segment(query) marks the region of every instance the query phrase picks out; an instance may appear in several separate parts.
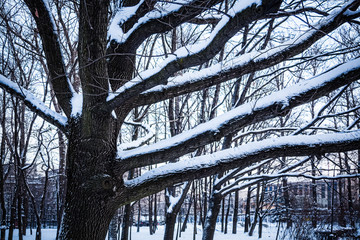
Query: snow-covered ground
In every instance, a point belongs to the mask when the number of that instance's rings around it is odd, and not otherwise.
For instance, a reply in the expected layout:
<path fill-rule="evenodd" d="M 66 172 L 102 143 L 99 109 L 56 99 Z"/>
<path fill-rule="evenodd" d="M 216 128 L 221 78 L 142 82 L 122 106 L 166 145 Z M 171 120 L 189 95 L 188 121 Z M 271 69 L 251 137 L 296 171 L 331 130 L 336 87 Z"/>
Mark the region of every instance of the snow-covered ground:
<path fill-rule="evenodd" d="M 231 234 L 232 227 L 229 223 L 228 231 L 231 233 L 225 234 L 221 233 L 220 229 L 220 225 L 217 225 L 217 231 L 216 229 L 214 240 L 253 240 L 258 239 L 258 231 L 257 227 L 255 228 L 254 235 L 250 237 L 248 234 L 243 233 L 243 227 L 239 226 L 237 234 Z M 140 227 L 140 232 L 137 232 L 137 227 L 132 227 L 131 232 L 131 240 L 159 240 L 163 239 L 164 231 L 164 226 L 159 226 L 155 234 L 151 235 L 149 233 L 149 227 Z M 278 229 L 279 224 L 273 223 L 264 223 L 263 231 L 263 235 L 261 239 L 268 240 L 275 240 L 278 230 L 279 234 L 278 239 L 286 240 L 295 239 L 290 237 L 288 231 L 284 234 L 283 230 L 285 230 L 284 228 Z M 180 235 L 177 240 L 193 240 L 193 225 L 189 223 L 187 230 Z M 56 235 L 56 229 L 42 229 L 42 240 L 54 240 Z M 22 239 L 27 240 L 35 240 L 35 230 L 30 235 L 30 231 L 28 228 L 27 235 Z M 202 229 L 199 225 L 197 228 L 197 233 L 195 237 L 196 240 L 201 240 L 202 234 Z M 304 232 L 299 235 L 305 234 L 310 239 L 319 239 L 308 232 Z M 16 229 L 14 232 L 14 240 L 18 240 L 18 232 Z M 358 227 L 358 231 L 356 235 L 360 237 L 360 228 Z M 339 238 L 345 240 L 350 239 L 351 238 Z M 335 225 L 333 229 L 338 229 Z M 175 235 L 173 239 L 177 239 Z M 7 233 L 6 234 L 6 240 L 7 238 Z"/>
<path fill-rule="evenodd" d="M 243 228 L 241 227 L 238 228 L 238 234 L 232 234 L 232 228 L 229 224 L 228 235 L 220 232 L 218 227 L 216 231 L 214 239 L 217 240 L 253 240 L 258 239 L 257 227 L 253 236 L 251 237 L 243 233 Z M 164 232 L 164 226 L 160 226 L 154 235 L 149 235 L 149 230 L 146 226 L 141 228 L 138 234 L 135 227 L 132 231 L 132 240 L 157 240 L 162 239 Z M 271 227 L 263 227 L 263 234 L 262 239 L 272 239 L 272 240 L 276 239 L 276 234 L 277 230 L 275 226 Z M 187 240 L 193 240 L 193 226 L 189 226 L 185 232 L 181 233 L 181 237 L 178 239 Z M 197 240 L 201 240 L 202 236 L 202 228 L 198 226 L 197 231 L 199 232 L 195 235 Z M 173 238 L 176 239 L 176 237 Z"/>
<path fill-rule="evenodd" d="M 140 232 L 136 232 L 136 227 L 132 227 L 131 236 L 131 240 L 160 240 L 163 238 L 164 230 L 164 226 L 159 226 L 155 234 L 150 236 L 148 227 L 140 227 Z M 253 236 L 251 237 L 243 233 L 243 228 L 239 227 L 238 230 L 238 234 L 231 234 L 232 227 L 229 225 L 228 231 L 231 233 L 225 234 L 222 233 L 218 230 L 216 231 L 214 239 L 219 240 L 239 240 L 237 239 L 246 240 L 253 240 L 258 239 L 258 234 L 256 229 Z M 272 225 L 271 227 L 263 227 L 263 235 L 262 239 L 275 239 L 277 230 L 276 226 Z M 42 240 L 54 240 L 56 235 L 56 229 L 42 229 Z M 181 237 L 178 239 L 185 240 L 193 240 L 193 225 L 189 225 L 186 231 L 181 233 Z M 27 234 L 23 239 L 26 240 L 35 240 L 35 229 L 32 236 L 30 233 L 29 228 Z M 196 239 L 200 240 L 202 236 L 202 228 L 199 226 L 197 229 L 198 233 L 196 235 Z M 14 235 L 14 240 L 18 239 L 18 232 L 19 231 L 15 230 Z M 176 239 L 176 237 L 173 238 Z"/>
<path fill-rule="evenodd" d="M 42 232 L 42 240 L 52 240 L 56 238 L 56 229 L 43 229 Z M 23 237 L 23 240 L 34 240 L 35 238 L 35 233 L 37 232 L 33 228 L 32 235 L 30 233 L 30 229 L 27 229 L 27 235 Z M 18 231 L 17 228 L 14 232 L 14 236 L 13 239 L 16 240 L 18 239 Z M 8 237 L 8 230 L 6 233 L 6 240 Z"/>

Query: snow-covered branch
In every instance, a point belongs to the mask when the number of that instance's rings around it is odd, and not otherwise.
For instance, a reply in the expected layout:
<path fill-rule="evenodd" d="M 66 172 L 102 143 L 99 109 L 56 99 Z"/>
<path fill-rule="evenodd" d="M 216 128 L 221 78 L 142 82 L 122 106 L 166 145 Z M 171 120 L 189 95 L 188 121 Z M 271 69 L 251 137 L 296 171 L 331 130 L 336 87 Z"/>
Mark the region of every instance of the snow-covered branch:
<path fill-rule="evenodd" d="M 237 179 L 229 185 L 226 186 L 219 190 L 217 193 L 222 195 L 225 196 L 235 191 L 243 189 L 258 183 L 262 181 L 262 179 L 259 179 L 251 180 L 239 185 L 240 182 L 245 180 L 246 176 L 245 178 L 242 177 Z M 310 157 L 306 157 L 302 159 L 291 165 L 284 168 L 277 172 L 277 174 L 283 174 L 288 172 L 300 166 L 301 166 L 307 162 L 312 158 Z"/>
<path fill-rule="evenodd" d="M 248 181 L 242 184 L 231 187 L 233 188 L 227 187 L 217 192 L 217 195 L 221 193 L 224 197 L 229 194 L 236 191 L 242 190 L 246 188 L 254 185 L 265 180 L 266 181 L 267 181 L 284 177 L 300 177 L 312 179 L 317 180 L 333 180 L 345 178 L 351 178 L 360 177 L 360 174 L 352 174 L 332 176 L 327 176 L 323 175 L 319 176 L 314 176 L 301 173 L 281 173 L 283 174 L 277 173 L 279 174 L 268 174 L 249 176 L 242 178 L 243 181 L 248 180 Z"/>
<path fill-rule="evenodd" d="M 285 60 L 295 56 L 301 53 L 322 38 L 326 36 L 346 22 L 354 19 L 344 13 L 355 1 L 353 1 L 338 10 L 334 10 L 331 14 L 321 21 L 310 30 L 302 35 L 297 36 L 291 40 L 269 50 L 261 50 L 248 53 L 232 59 L 228 64 L 224 63 L 220 63 L 196 72 L 191 72 L 169 79 L 166 84 L 160 85 L 153 88 L 148 91 L 141 93 L 136 101 L 138 106 L 161 101 L 173 97 L 200 90 L 205 87 L 209 87 L 213 85 L 257 71 L 273 66 Z"/>
<path fill-rule="evenodd" d="M 35 97 L 31 92 L 27 90 L 22 88 L 14 82 L 11 81 L 2 75 L 0 75 L 0 87 L 4 88 L 8 92 L 14 96 L 24 101 L 25 105 L 31 110 L 36 113 L 40 116 L 45 120 L 54 125 L 60 129 L 65 133 L 67 132 L 66 128 L 67 122 L 67 118 L 56 112 L 47 107 L 44 103 Z"/>
<path fill-rule="evenodd" d="M 187 195 L 189 189 L 190 189 L 192 182 L 188 182 L 184 183 L 181 189 L 181 192 L 177 194 L 179 195 L 176 197 L 171 196 L 167 191 L 166 196 L 168 199 L 169 205 L 167 211 L 168 213 L 177 212 L 180 208 L 184 200 Z"/>
<path fill-rule="evenodd" d="M 155 5 L 155 1 L 140 1 L 136 6 L 122 8 L 115 16 L 109 29 L 109 35 L 111 43 L 111 48 L 121 48 L 121 46 L 130 46 L 129 52 L 136 48 L 147 38 L 153 34 L 166 32 L 179 25 L 195 17 L 221 1 L 217 0 L 195 0 L 193 1 L 187 1 L 167 2 L 153 10 L 148 12 L 145 14 L 136 14 L 140 10 L 146 6 L 152 6 L 148 9 Z M 133 20 L 134 17 L 136 21 Z M 125 27 L 128 29 L 123 29 Z"/>
<path fill-rule="evenodd" d="M 187 68 L 198 65 L 211 59 L 221 50 L 227 41 L 231 38 L 242 28 L 248 24 L 263 17 L 266 14 L 277 10 L 281 1 L 277 0 L 273 0 L 269 3 L 259 5 L 257 1 L 253 0 L 245 3 L 241 1 L 236 3 L 227 16 L 224 16 L 220 22 L 216 26 L 206 41 L 201 44 L 197 44 L 180 48 L 172 55 L 165 59 L 161 65 L 155 69 L 151 69 L 147 71 L 140 73 L 139 76 L 129 82 L 113 93 L 109 93 L 108 102 L 104 108 L 104 110 L 111 111 L 126 102 L 133 98 L 137 98 L 139 94 L 151 88 L 161 84 L 166 84 L 168 78 L 178 71 Z"/>
<path fill-rule="evenodd" d="M 233 138 L 233 142 L 234 141 L 238 140 L 246 136 L 254 134 L 260 134 L 268 132 L 285 132 L 298 130 L 298 128 L 294 127 L 284 127 L 280 128 L 274 127 L 269 127 L 271 128 L 266 128 L 257 130 L 253 130 L 241 133 Z M 306 129 L 317 130 L 322 130 L 327 131 L 340 132 L 340 130 L 334 128 L 324 127 L 309 127 Z M 344 114 L 346 114 L 345 111 Z"/>
<path fill-rule="evenodd" d="M 270 139 L 246 144 L 238 147 L 217 152 L 211 154 L 180 161 L 175 163 L 170 163 L 147 172 L 141 176 L 134 179 L 125 181 L 125 184 L 129 191 L 137 193 L 134 197 L 137 198 L 141 195 L 156 192 L 175 183 L 188 181 L 200 176 L 204 177 L 218 172 L 240 167 L 244 168 L 261 160 L 281 156 L 304 156 L 316 154 L 323 154 L 328 152 L 346 151 L 358 149 L 360 142 L 360 130 L 351 132 L 327 134 L 312 136 L 288 136 L 275 139 Z"/>
<path fill-rule="evenodd" d="M 358 58 L 346 63 L 338 66 L 320 75 L 291 86 L 255 101 L 244 104 L 230 111 L 196 127 L 173 137 L 153 144 L 128 151 L 123 151 L 118 153 L 120 163 L 128 164 L 129 168 L 145 166 L 150 164 L 161 163 L 176 158 L 193 151 L 199 147 L 218 140 L 222 137 L 228 134 L 233 133 L 244 127 L 257 122 L 266 120 L 287 113 L 290 109 L 321 97 L 342 86 L 357 80 L 360 75 L 360 62 Z"/>

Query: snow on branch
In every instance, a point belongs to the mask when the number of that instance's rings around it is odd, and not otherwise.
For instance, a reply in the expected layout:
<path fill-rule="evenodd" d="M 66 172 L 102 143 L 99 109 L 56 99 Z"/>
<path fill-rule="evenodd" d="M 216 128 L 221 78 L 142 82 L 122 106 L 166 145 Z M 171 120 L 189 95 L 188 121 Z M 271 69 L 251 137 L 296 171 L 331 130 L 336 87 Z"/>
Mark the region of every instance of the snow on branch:
<path fill-rule="evenodd" d="M 124 39 L 126 35 L 124 33 L 122 27 L 121 29 L 121 25 L 135 15 L 140 6 L 144 3 L 144 0 L 140 0 L 139 3 L 133 6 L 127 7 L 123 7 L 119 9 L 118 9 L 116 13 L 111 21 L 108 32 L 108 39 L 112 40 L 116 40 L 120 44 Z"/>
<path fill-rule="evenodd" d="M 168 2 L 163 2 L 158 4 L 157 8 L 147 12 L 138 18 L 133 24 L 131 18 L 135 15 L 137 10 L 143 5 L 151 6 L 151 9 L 155 3 L 155 1 L 147 2 L 141 1 L 136 5 L 132 7 L 127 7 L 120 9 L 118 13 L 115 16 L 110 26 L 108 35 L 113 45 L 115 42 L 119 45 L 130 46 L 135 49 L 147 38 L 152 34 L 164 32 L 168 31 L 184 22 L 191 19 L 221 1 L 218 0 L 210 0 L 206 1 L 206 5 L 204 5 L 204 1 L 192 0 L 180 0 L 182 1 Z M 129 25 L 132 26 L 124 32 L 120 26 Z"/>
<path fill-rule="evenodd" d="M 157 102 L 173 97 L 200 90 L 207 87 L 257 71 L 262 70 L 275 65 L 285 60 L 295 56 L 301 53 L 312 45 L 317 41 L 332 32 L 344 23 L 353 19 L 351 16 L 344 16 L 344 11 L 349 8 L 354 1 L 353 1 L 338 10 L 335 10 L 306 33 L 295 37 L 291 40 L 271 49 L 255 51 L 241 55 L 232 59 L 228 62 L 222 62 L 196 72 L 190 72 L 169 79 L 166 84 L 159 85 L 151 89 L 140 94 L 136 102 L 139 106 Z"/>
<path fill-rule="evenodd" d="M 266 181 L 267 181 L 284 177 L 299 177 L 317 180 L 333 180 L 347 178 L 353 178 L 360 177 L 360 174 L 349 174 L 345 175 L 329 176 L 322 175 L 318 176 L 314 176 L 301 173 L 281 173 L 283 174 L 277 173 L 279 174 L 266 174 L 243 177 L 242 180 L 249 180 L 248 182 L 241 184 L 231 188 L 229 187 L 224 188 L 217 192 L 216 193 L 216 194 L 220 194 L 224 197 L 232 192 L 242 190 L 246 188 L 254 185 L 265 180 Z"/>
<path fill-rule="evenodd" d="M 171 138 L 155 143 L 151 145 L 128 151 L 121 151 L 117 154 L 121 162 L 126 162 L 130 168 L 145 166 L 150 164 L 161 163 L 180 156 L 195 150 L 199 147 L 218 140 L 227 134 L 235 132 L 241 128 L 253 123 L 266 120 L 274 117 L 282 115 L 294 107 L 307 103 L 321 97 L 342 86 L 359 79 L 360 73 L 360 62 L 358 58 L 348 62 L 349 63 L 342 64 L 324 73 L 269 95 L 258 100 L 241 105 L 224 114 L 219 116 L 188 131 L 186 131 Z"/>
<path fill-rule="evenodd" d="M 252 130 L 245 132 L 241 133 L 233 138 L 233 142 L 234 141 L 238 140 L 246 136 L 254 134 L 260 134 L 268 132 L 278 132 L 295 131 L 299 129 L 300 128 L 292 127 L 279 127 L 281 128 L 275 127 L 268 127 L 270 128 L 265 128 L 256 130 Z M 306 129 L 317 130 L 322 130 L 327 131 L 340 132 L 340 130 L 334 128 L 326 127 L 309 127 Z M 348 112 L 353 112 L 351 111 L 345 111 L 347 112 L 342 112 L 342 114 L 346 114 Z M 325 115 L 327 116 L 322 116 L 322 118 L 324 118 L 332 115 Z M 335 115 L 341 115 L 341 113 L 337 114 L 332 114 Z"/>
<path fill-rule="evenodd" d="M 224 16 L 220 22 L 216 26 L 208 38 L 203 43 L 191 45 L 180 48 L 173 54 L 164 60 L 157 68 L 148 70 L 141 73 L 135 78 L 125 84 L 119 89 L 114 92 L 109 92 L 108 102 L 104 108 L 104 110 L 111 111 L 132 98 L 137 98 L 140 93 L 145 91 L 160 84 L 165 84 L 168 78 L 176 72 L 186 68 L 198 65 L 214 57 L 223 47 L 227 41 L 231 38 L 243 27 L 247 24 L 264 16 L 264 14 L 274 11 L 273 7 L 263 5 L 259 5 L 258 0 L 252 0 L 247 2 L 239 1 L 229 11 L 228 15 Z M 272 0 L 275 6 L 280 2 L 277 0 Z M 244 19 L 244 15 L 249 17 Z"/>
<path fill-rule="evenodd" d="M 326 134 L 307 136 L 289 136 L 249 143 L 235 148 L 224 150 L 211 154 L 180 161 L 175 163 L 170 163 L 149 171 L 145 173 L 141 176 L 131 180 L 125 180 L 125 185 L 130 191 L 137 192 L 137 190 L 146 188 L 146 192 L 158 191 L 175 183 L 187 181 L 193 179 L 197 176 L 207 176 L 217 172 L 231 169 L 239 167 L 244 168 L 252 164 L 260 161 L 264 159 L 281 156 L 301 156 L 317 154 L 322 154 L 341 150 L 348 151 L 358 149 L 360 142 L 360 130 L 351 132 Z"/>
<path fill-rule="evenodd" d="M 151 130 L 150 126 L 143 124 L 135 122 L 125 122 L 125 124 L 134 125 L 132 126 L 142 127 L 147 133 L 145 136 L 138 139 L 134 141 L 126 143 L 123 143 L 118 146 L 118 150 L 121 151 L 130 150 L 144 145 L 148 143 L 155 135 L 153 131 Z"/>
<path fill-rule="evenodd" d="M 11 94 L 24 101 L 25 105 L 32 111 L 36 113 L 44 119 L 50 123 L 54 125 L 60 129 L 65 133 L 66 133 L 67 118 L 64 116 L 52 110 L 46 106 L 43 102 L 38 99 L 29 91 L 21 87 L 4 76 L 0 74 L 0 86 L 4 89 Z"/>

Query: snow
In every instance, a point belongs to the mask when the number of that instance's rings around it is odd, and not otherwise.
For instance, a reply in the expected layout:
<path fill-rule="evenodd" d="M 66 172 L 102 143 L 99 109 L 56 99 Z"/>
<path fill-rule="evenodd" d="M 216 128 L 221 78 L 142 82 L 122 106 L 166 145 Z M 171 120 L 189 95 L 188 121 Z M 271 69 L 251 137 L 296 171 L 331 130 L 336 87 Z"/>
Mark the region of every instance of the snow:
<path fill-rule="evenodd" d="M 42 229 L 41 234 L 42 239 L 45 240 L 55 240 L 56 236 L 56 229 Z M 32 236 L 30 233 L 30 229 L 27 229 L 27 233 L 24 237 L 23 235 L 23 240 L 34 240 L 36 237 L 36 229 L 33 229 L 32 232 Z M 17 239 L 19 238 L 18 229 L 15 229 L 14 232 L 13 239 Z M 6 240 L 8 237 L 8 229 L 6 232 Z"/>
<path fill-rule="evenodd" d="M 120 26 L 122 24 L 128 19 L 132 17 L 134 15 L 141 4 L 143 4 L 144 0 L 140 0 L 139 3 L 134 6 L 120 8 L 116 13 L 111 21 L 108 32 L 108 37 L 111 41 L 113 39 L 117 41 L 117 42 L 121 42 L 124 34 Z"/>
<path fill-rule="evenodd" d="M 128 151 L 118 151 L 118 157 L 122 159 L 129 159 L 138 155 L 143 155 L 171 148 L 203 134 L 210 133 L 216 134 L 223 128 L 237 120 L 249 115 L 253 112 L 266 108 L 278 103 L 285 107 L 295 98 L 313 90 L 318 89 L 322 86 L 332 82 L 339 76 L 350 71 L 360 68 L 360 59 L 355 59 L 344 64 L 338 66 L 332 69 L 327 72 L 313 78 L 301 82 L 269 95 L 259 100 L 244 104 L 225 113 L 188 131 L 186 131 L 171 138 L 146 146 Z"/>
<path fill-rule="evenodd" d="M 156 240 L 163 239 L 165 228 L 164 224 L 157 227 L 156 233 L 150 236 L 148 227 L 141 227 L 139 232 L 136 231 L 137 228 L 135 226 L 131 227 L 131 240 L 141 240 L 145 239 L 150 240 Z M 258 239 L 257 228 L 256 229 L 253 236 L 249 236 L 243 232 L 243 227 L 238 223 L 238 234 L 224 234 L 220 232 L 221 226 L 219 225 L 216 227 L 214 239 L 219 240 L 236 240 L 240 239 L 245 240 L 254 240 Z M 264 222 L 263 230 L 263 239 L 275 239 L 277 231 L 277 226 L 273 224 Z M 187 240 L 193 240 L 193 223 L 189 222 L 186 231 L 181 233 L 181 237 L 178 239 Z M 42 240 L 55 240 L 56 236 L 56 229 L 42 229 Z M 28 228 L 27 235 L 22 238 L 25 240 L 35 240 L 35 230 L 33 230 L 33 234 L 31 236 Z M 197 230 L 196 239 L 200 240 L 202 236 L 202 230 L 201 226 L 197 225 Z M 17 228 L 14 232 L 14 239 L 18 239 L 18 231 Z M 232 223 L 229 223 L 228 228 L 230 233 L 232 228 Z M 8 230 L 5 238 L 7 239 L 8 235 Z"/>
<path fill-rule="evenodd" d="M 304 34 L 299 34 L 292 39 L 284 43 L 279 46 L 275 46 L 270 49 L 250 52 L 234 58 L 226 62 L 222 62 L 207 68 L 201 70 L 196 72 L 190 72 L 186 73 L 181 76 L 174 77 L 169 79 L 167 85 L 159 85 L 148 90 L 142 93 L 143 94 L 154 92 L 161 92 L 167 89 L 175 87 L 181 87 L 181 85 L 185 85 L 191 83 L 200 82 L 209 77 L 224 74 L 233 70 L 241 67 L 252 62 L 256 63 L 277 56 L 288 49 L 301 44 L 305 42 L 314 36 L 314 34 L 318 34 L 318 30 L 329 24 L 341 11 L 343 9 L 347 7 L 346 5 L 345 7 L 339 10 L 334 10 L 329 16 L 324 19 L 310 30 Z"/>
<path fill-rule="evenodd" d="M 56 121 L 62 125 L 65 126 L 67 123 L 67 118 L 64 116 L 54 111 L 49 108 L 41 101 L 37 98 L 29 91 L 20 87 L 17 83 L 13 82 L 2 75 L 0 75 L 0 85 L 13 92 L 15 92 L 16 95 L 21 96 L 24 100 L 26 102 L 29 104 L 38 111 L 42 112 L 43 114 Z"/>
<path fill-rule="evenodd" d="M 175 163 L 170 163 L 151 170 L 134 179 L 129 180 L 125 180 L 125 186 L 132 188 L 152 180 L 153 179 L 161 178 L 174 173 L 187 173 L 185 172 L 200 169 L 204 169 L 213 167 L 217 165 L 224 164 L 236 161 L 240 161 L 244 158 L 255 155 L 258 153 L 287 147 L 292 147 L 294 148 L 306 145 L 315 147 L 327 144 L 340 144 L 345 142 L 360 141 L 360 130 L 356 130 L 348 133 L 341 133 L 323 134 L 308 136 L 289 136 L 249 143 L 241 146 L 216 152 L 210 155 L 205 155 L 189 159 L 179 161 Z"/>
<path fill-rule="evenodd" d="M 73 92 L 73 96 L 71 100 L 72 110 L 71 116 L 76 117 L 77 115 L 81 115 L 82 111 L 83 99 L 83 95 L 75 92 Z"/>
<path fill-rule="evenodd" d="M 215 232 L 214 239 L 219 240 L 253 240 L 258 239 L 257 228 L 254 233 L 254 236 L 249 236 L 245 233 L 243 233 L 243 227 L 238 223 L 238 234 L 233 234 L 229 233 L 224 235 L 220 230 L 222 225 L 217 225 Z M 140 232 L 136 232 L 136 227 L 133 227 L 131 231 L 132 239 L 135 240 L 141 240 L 145 239 L 150 240 L 156 240 L 163 239 L 164 232 L 165 228 L 164 226 L 158 226 L 157 232 L 153 235 L 149 235 L 149 231 L 148 227 L 141 227 Z M 275 225 L 270 225 L 270 227 L 266 224 L 263 228 L 263 235 L 262 239 L 270 239 L 272 240 L 276 238 L 277 229 Z M 181 240 L 193 240 L 193 223 L 189 223 L 186 231 L 181 233 L 181 237 L 178 238 Z M 202 237 L 202 227 L 197 224 L 197 233 L 195 239 L 200 240 Z M 228 225 L 228 231 L 231 232 L 232 230 L 232 223 Z M 176 234 L 176 227 L 174 236 Z M 176 237 L 173 238 L 176 239 Z"/>
<path fill-rule="evenodd" d="M 236 3 L 228 15 L 222 17 L 222 18 L 211 33 L 207 40 L 201 43 L 186 46 L 180 48 L 168 57 L 155 68 L 151 69 L 145 71 L 140 73 L 137 77 L 128 82 L 114 92 L 109 92 L 108 96 L 107 101 L 111 101 L 117 96 L 123 93 L 127 90 L 134 87 L 147 80 L 158 73 L 171 63 L 179 60 L 191 55 L 194 55 L 198 53 L 203 50 L 211 44 L 219 33 L 220 30 L 229 22 L 230 18 L 241 12 L 241 11 L 254 4 L 258 5 L 262 2 L 258 0 L 248 0 L 246 1 L 240 1 Z M 126 38 L 130 35 L 133 30 L 131 30 L 125 34 L 121 34 L 115 39 L 119 42 L 124 42 Z M 115 36 L 114 30 L 116 28 L 112 26 L 113 24 L 111 24 L 109 32 Z M 181 6 L 181 4 L 178 3 L 174 4 L 169 5 L 174 5 Z M 117 31 L 118 35 L 122 30 L 121 29 Z M 118 22 L 123 20 L 117 19 Z M 135 25 L 132 29 L 136 29 Z M 171 12 L 168 7 L 167 10 Z M 175 7 L 174 10 L 178 10 Z"/>
<path fill-rule="evenodd" d="M 185 5 L 189 4 L 189 1 L 179 0 L 175 2 L 167 2 L 163 5 L 159 7 L 159 8 L 149 12 L 145 16 L 141 17 L 138 21 L 128 32 L 124 33 L 120 27 L 120 24 L 124 23 L 128 19 L 133 15 L 134 15 L 136 11 L 143 2 L 145 0 L 141 0 L 138 4 L 132 7 L 128 7 L 120 8 L 114 17 L 110 25 L 108 32 L 108 36 L 110 40 L 114 40 L 119 43 L 124 43 L 134 31 L 140 27 L 144 24 L 151 20 L 161 18 L 174 12 L 178 10 L 185 4 Z"/>

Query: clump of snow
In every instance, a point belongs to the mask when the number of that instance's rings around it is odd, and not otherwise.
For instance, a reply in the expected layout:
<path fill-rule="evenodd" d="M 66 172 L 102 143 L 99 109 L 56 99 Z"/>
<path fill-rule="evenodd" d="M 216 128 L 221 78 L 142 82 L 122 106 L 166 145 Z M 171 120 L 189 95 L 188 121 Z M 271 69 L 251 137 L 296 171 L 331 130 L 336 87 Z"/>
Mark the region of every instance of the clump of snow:
<path fill-rule="evenodd" d="M 74 92 L 73 95 L 72 100 L 71 98 L 72 111 L 71 115 L 74 117 L 78 116 L 76 115 L 81 115 L 82 111 L 83 99 L 83 95 L 80 93 L 78 93 Z"/>

